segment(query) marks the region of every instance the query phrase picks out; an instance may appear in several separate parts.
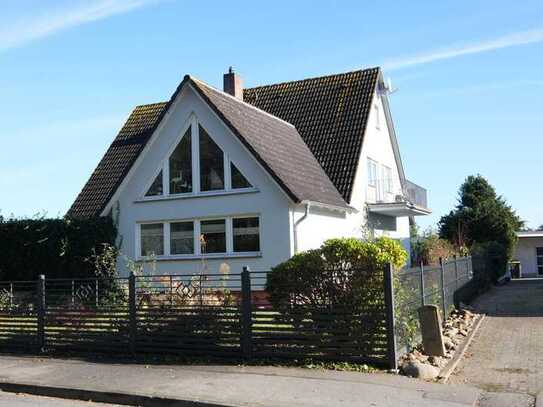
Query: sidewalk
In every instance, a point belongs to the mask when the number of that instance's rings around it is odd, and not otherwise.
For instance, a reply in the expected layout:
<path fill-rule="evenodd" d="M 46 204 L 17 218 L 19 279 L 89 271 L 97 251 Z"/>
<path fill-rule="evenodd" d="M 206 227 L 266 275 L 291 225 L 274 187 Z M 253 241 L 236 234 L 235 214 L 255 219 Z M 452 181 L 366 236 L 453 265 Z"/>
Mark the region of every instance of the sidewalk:
<path fill-rule="evenodd" d="M 327 406 L 385 407 L 390 406 L 447 407 L 474 406 L 481 391 L 465 386 L 454 386 L 423 382 L 398 376 L 385 374 L 368 374 L 292 368 L 234 366 L 179 366 L 89 362 L 81 360 L 70 360 L 28 357 L 0 356 L 0 390 L 29 393 L 69 398 L 89 399 L 113 403 L 138 405 L 219 406 Z"/>

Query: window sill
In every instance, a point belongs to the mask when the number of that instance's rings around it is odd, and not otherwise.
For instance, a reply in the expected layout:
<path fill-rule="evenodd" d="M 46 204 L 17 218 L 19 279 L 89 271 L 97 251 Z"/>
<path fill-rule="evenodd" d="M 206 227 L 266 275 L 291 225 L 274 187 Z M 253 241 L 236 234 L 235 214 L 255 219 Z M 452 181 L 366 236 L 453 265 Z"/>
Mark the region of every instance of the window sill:
<path fill-rule="evenodd" d="M 196 193 L 184 194 L 171 195 L 163 196 L 157 196 L 143 197 L 134 201 L 134 203 L 155 202 L 160 201 L 164 201 L 186 199 L 201 198 L 221 196 L 236 195 L 252 193 L 260 192 L 257 188 L 243 188 L 245 189 L 214 191 L 209 191 Z"/>
<path fill-rule="evenodd" d="M 187 260 L 220 259 L 252 258 L 258 258 L 262 257 L 262 252 L 245 252 L 243 253 L 218 253 L 203 255 L 164 255 L 152 257 L 143 257 L 139 256 L 137 261 L 172 261 Z"/>

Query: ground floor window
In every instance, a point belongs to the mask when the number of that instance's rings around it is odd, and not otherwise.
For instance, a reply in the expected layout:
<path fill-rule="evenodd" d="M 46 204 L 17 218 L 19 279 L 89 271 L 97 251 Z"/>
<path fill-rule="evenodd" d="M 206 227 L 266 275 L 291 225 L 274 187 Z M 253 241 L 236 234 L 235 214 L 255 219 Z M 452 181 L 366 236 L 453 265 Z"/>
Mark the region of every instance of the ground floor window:
<path fill-rule="evenodd" d="M 161 223 L 154 223 L 152 224 L 145 224 L 141 225 L 141 256 L 160 255 L 164 255 L 164 225 Z"/>
<path fill-rule="evenodd" d="M 175 220 L 164 222 L 142 223 L 137 225 L 136 233 L 140 235 L 137 240 L 139 247 L 137 251 L 139 256 L 143 257 L 152 256 L 160 256 L 187 257 L 223 254 L 227 255 L 260 253 L 260 216 L 237 216 L 214 219 Z"/>
<path fill-rule="evenodd" d="M 539 275 L 543 275 L 543 247 L 537 247 L 536 250 L 536 254 L 537 270 Z"/>
<path fill-rule="evenodd" d="M 209 220 L 201 221 L 200 241 L 201 245 L 201 254 L 210 253 L 227 253 L 226 242 L 226 219 L 218 219 L 216 220 Z"/>

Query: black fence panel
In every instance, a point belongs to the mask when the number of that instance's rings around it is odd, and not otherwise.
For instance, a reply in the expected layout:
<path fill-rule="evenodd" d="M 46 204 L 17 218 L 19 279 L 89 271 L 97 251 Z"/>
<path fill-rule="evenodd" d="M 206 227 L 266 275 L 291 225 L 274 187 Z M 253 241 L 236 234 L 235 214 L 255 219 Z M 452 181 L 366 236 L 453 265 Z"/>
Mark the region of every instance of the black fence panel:
<path fill-rule="evenodd" d="M 37 299 L 37 281 L 14 281 L 12 282 L 0 282 L 0 349 L 9 349 L 27 351 L 36 351 L 38 344 L 38 316 L 36 299 Z"/>
<path fill-rule="evenodd" d="M 347 269 L 320 271 L 323 294 L 319 300 L 294 295 L 286 301 L 278 302 L 267 289 L 268 271 L 215 274 L 144 275 L 125 278 L 67 279 L 46 279 L 42 277 L 36 282 L 0 282 L 0 351 L 17 350 L 48 352 L 79 351 L 134 355 L 139 354 L 218 357 L 236 359 L 306 359 L 371 363 L 395 368 L 398 357 L 421 339 L 417 311 L 422 304 L 435 304 L 446 314 L 463 299 L 462 292 L 469 286 L 473 273 L 470 257 L 442 263 L 439 267 L 420 267 L 393 272 L 389 265 L 383 270 L 357 270 Z M 284 287 L 286 293 L 292 287 Z"/>

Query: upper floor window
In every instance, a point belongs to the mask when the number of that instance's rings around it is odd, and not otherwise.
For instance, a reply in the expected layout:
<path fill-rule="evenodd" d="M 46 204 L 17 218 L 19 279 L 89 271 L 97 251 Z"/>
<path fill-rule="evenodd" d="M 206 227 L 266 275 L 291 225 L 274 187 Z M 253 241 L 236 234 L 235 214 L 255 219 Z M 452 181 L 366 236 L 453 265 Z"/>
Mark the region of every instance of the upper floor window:
<path fill-rule="evenodd" d="M 386 193 L 392 193 L 393 191 L 393 185 L 392 170 L 390 167 L 383 165 L 383 177 L 384 189 Z"/>
<path fill-rule="evenodd" d="M 201 191 L 220 190 L 224 190 L 224 153 L 211 138 L 201 125 L 199 125 L 199 142 L 200 164 L 200 187 Z"/>
<path fill-rule="evenodd" d="M 247 188 L 252 188 L 252 185 L 213 138 L 196 119 L 192 119 L 180 140 L 168 158 L 164 161 L 159 173 L 145 193 L 146 198 L 163 195 L 188 194 L 213 191 L 223 191 Z"/>
<path fill-rule="evenodd" d="M 191 135 L 191 129 L 188 128 L 181 140 L 169 158 L 169 190 L 170 194 L 188 193 L 192 191 L 192 172 Z"/>
<path fill-rule="evenodd" d="M 146 196 L 153 196 L 162 195 L 163 191 L 163 172 L 161 169 L 159 173 L 157 176 L 149 189 L 146 194 Z"/>
<path fill-rule="evenodd" d="M 379 107 L 377 103 L 376 102 L 373 106 L 374 115 L 375 119 L 375 125 L 377 130 L 380 130 L 381 128 L 381 120 Z"/>
<path fill-rule="evenodd" d="M 371 186 L 376 187 L 377 185 L 377 170 L 378 166 L 377 162 L 373 160 L 368 158 L 367 162 L 368 176 L 368 185 Z"/>

